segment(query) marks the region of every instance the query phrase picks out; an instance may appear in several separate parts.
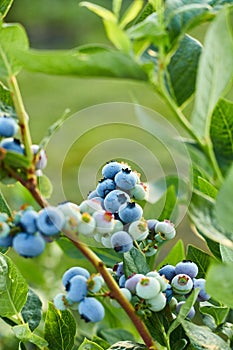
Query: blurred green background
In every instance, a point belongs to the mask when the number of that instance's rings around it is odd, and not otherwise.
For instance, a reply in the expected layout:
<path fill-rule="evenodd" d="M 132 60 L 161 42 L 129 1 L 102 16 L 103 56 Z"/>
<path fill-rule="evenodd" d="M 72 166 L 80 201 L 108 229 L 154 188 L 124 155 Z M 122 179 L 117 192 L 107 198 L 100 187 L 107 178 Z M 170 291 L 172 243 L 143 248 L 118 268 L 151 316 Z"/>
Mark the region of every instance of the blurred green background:
<path fill-rule="evenodd" d="M 158 142 L 146 131 L 126 124 L 129 116 L 125 115 L 125 123 L 118 123 L 117 117 L 114 123 L 107 123 L 109 110 L 103 106 L 102 113 L 103 122 L 107 125 L 101 125 L 94 127 L 95 121 L 89 120 L 95 112 L 95 105 L 110 103 L 122 103 L 124 113 L 124 103 L 130 103 L 134 101 L 146 107 L 159 113 L 169 120 L 181 134 L 185 135 L 162 100 L 157 96 L 151 88 L 144 83 L 135 82 L 124 80 L 98 79 L 82 79 L 75 77 L 50 76 L 22 71 L 18 78 L 27 111 L 30 117 L 30 124 L 33 142 L 38 144 L 47 131 L 49 126 L 61 116 L 66 108 L 70 109 L 72 114 L 88 109 L 81 121 L 77 117 L 71 127 L 78 130 L 86 125 L 86 131 L 71 145 L 65 159 L 60 159 L 64 143 L 69 139 L 72 129 L 67 129 L 65 136 L 57 137 L 47 147 L 48 163 L 45 173 L 53 182 L 54 192 L 50 202 L 54 205 L 65 199 L 61 196 L 60 184 L 57 180 L 57 167 L 62 163 L 62 189 L 65 198 L 79 203 L 85 195 L 80 191 L 77 180 L 80 164 L 85 161 L 87 155 L 91 154 L 91 160 L 88 164 L 86 182 L 87 187 L 94 174 L 96 180 L 100 174 L 100 169 L 104 162 L 110 160 L 104 156 L 111 154 L 111 150 L 104 149 L 100 156 L 95 151 L 96 147 L 103 144 L 107 141 L 112 139 L 121 143 L 121 138 L 135 141 L 145 147 L 145 152 L 152 153 L 159 162 L 165 174 L 170 173 L 174 170 L 169 157 L 164 149 L 159 147 Z M 20 22 L 26 29 L 31 43 L 31 47 L 41 49 L 60 49 L 69 48 L 90 43 L 109 43 L 105 36 L 101 20 L 86 9 L 79 6 L 79 1 L 71 0 L 16 0 L 6 19 L 7 22 Z M 46 248 L 46 252 L 41 257 L 31 260 L 27 260 L 17 256 L 12 251 L 10 254 L 31 286 L 40 293 L 46 309 L 46 300 L 51 299 L 56 293 L 61 291 L 60 277 L 66 268 L 76 264 L 86 265 L 87 261 L 72 259 L 64 256 L 57 244 L 51 244 Z M 206 249 L 205 245 L 191 230 L 186 216 L 179 225 L 177 238 L 165 246 L 158 258 L 159 262 L 178 239 L 183 239 L 185 244 L 191 243 Z M 15 188 L 2 186 L 13 208 L 18 209 L 21 201 L 27 200 L 27 195 L 24 191 L 24 197 L 19 199 L 21 191 L 20 185 Z M 125 149 L 125 158 L 130 164 L 140 166 L 140 171 L 144 176 L 143 180 L 147 180 L 143 167 L 144 156 L 147 162 L 147 153 L 143 154 L 137 153 L 131 158 Z M 0 349 L 9 350 L 18 349 L 9 341 L 1 340 L 0 330 Z M 194 31 L 195 36 L 202 40 L 206 27 L 205 25 Z M 111 1 L 94 1 L 106 7 L 111 7 Z M 157 168 L 150 174 L 151 180 L 156 176 Z M 126 7 L 131 1 L 124 0 L 122 5 Z M 93 180 L 89 188 L 93 190 Z M 96 111 L 101 111 L 97 106 Z"/>

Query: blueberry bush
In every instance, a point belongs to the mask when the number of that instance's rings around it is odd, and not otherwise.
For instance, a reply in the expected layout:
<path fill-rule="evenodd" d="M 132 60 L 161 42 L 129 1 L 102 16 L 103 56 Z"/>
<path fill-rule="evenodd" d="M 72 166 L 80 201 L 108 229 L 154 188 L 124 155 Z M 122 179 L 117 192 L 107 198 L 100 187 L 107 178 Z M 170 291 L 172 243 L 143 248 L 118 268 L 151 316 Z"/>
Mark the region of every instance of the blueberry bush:
<path fill-rule="evenodd" d="M 155 349 L 180 350 L 202 349 L 231 350 L 233 345 L 233 217 L 232 213 L 233 181 L 233 106 L 232 100 L 233 62 L 233 5 L 231 0 L 160 0 L 135 0 L 126 8 L 121 0 L 113 0 L 111 10 L 90 2 L 81 2 L 80 5 L 93 12 L 102 19 L 109 45 L 91 44 L 68 50 L 38 50 L 30 48 L 26 32 L 20 23 L 7 23 L 7 14 L 14 0 L 0 0 L 1 27 L 0 33 L 0 179 L 3 186 L 10 186 L 10 191 L 17 182 L 30 194 L 30 201 L 13 210 L 2 193 L 0 199 L 0 318 L 8 326 L 14 341 L 11 349 L 27 350 L 32 349 L 56 350 Z M 70 116 L 66 113 L 51 127 L 38 145 L 33 143 L 27 114 L 18 83 L 17 76 L 21 69 L 48 74 L 84 77 L 99 77 L 134 80 L 150 86 L 164 101 L 186 135 L 176 142 L 186 148 L 190 161 L 190 180 L 187 184 L 180 176 L 165 176 L 165 185 L 162 190 L 163 204 L 159 214 L 157 210 L 159 200 L 151 200 L 150 193 L 161 190 L 159 182 L 145 182 L 132 164 L 124 159 L 106 160 L 101 166 L 101 176 L 85 198 L 79 203 L 69 202 L 49 203 L 52 187 L 51 182 L 44 173 L 48 160 L 45 150 L 51 138 Z M 48 245 L 58 245 L 65 255 L 77 257 L 77 263 L 70 267 L 65 266 L 61 274 L 53 272 L 61 283 L 60 292 L 42 303 L 40 285 L 33 286 L 28 283 L 10 254 L 13 249 L 25 262 L 25 270 L 29 259 L 40 259 Z M 162 247 L 179 235 L 178 213 L 182 205 L 186 205 L 191 227 L 206 243 L 208 250 L 204 251 L 190 244 L 185 248 L 181 239 L 175 243 L 159 263 L 156 258 Z M 148 116 L 141 113 L 137 102 L 138 117 L 142 128 L 153 123 Z M 203 43 L 192 35 L 203 23 L 207 27 Z"/>

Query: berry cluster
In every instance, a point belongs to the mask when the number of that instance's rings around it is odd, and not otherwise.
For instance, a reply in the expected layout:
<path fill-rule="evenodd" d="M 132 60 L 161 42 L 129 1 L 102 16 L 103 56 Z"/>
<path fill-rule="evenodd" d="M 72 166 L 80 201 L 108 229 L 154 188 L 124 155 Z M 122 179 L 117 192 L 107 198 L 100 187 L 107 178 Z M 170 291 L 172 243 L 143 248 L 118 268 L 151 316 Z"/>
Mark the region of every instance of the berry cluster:
<path fill-rule="evenodd" d="M 205 290 L 205 279 L 201 278 L 196 278 L 198 273 L 198 267 L 194 262 L 187 260 L 183 260 L 175 266 L 171 265 L 165 265 L 157 271 L 151 271 L 146 274 L 136 273 L 126 278 L 124 272 L 124 266 L 123 262 L 117 263 L 113 269 L 109 269 L 109 271 L 117 282 L 121 292 L 128 301 L 132 303 L 137 313 L 143 316 L 148 316 L 153 312 L 158 312 L 163 310 L 167 305 L 175 318 L 187 298 L 195 287 L 200 289 L 197 299 L 198 302 L 207 301 L 210 297 Z M 62 282 L 66 290 L 66 294 L 62 293 L 57 294 L 54 299 L 54 306 L 60 310 L 65 310 L 70 307 L 73 310 L 78 310 L 81 317 L 86 321 L 97 322 L 102 320 L 104 316 L 104 308 L 96 296 L 105 298 L 110 296 L 110 304 L 118 309 L 120 305 L 115 299 L 111 298 L 111 293 L 107 290 L 102 277 L 98 274 L 90 274 L 87 270 L 81 267 L 72 267 L 65 272 L 62 278 Z M 187 316 L 191 320 L 195 315 L 195 310 L 193 306 Z"/>
<path fill-rule="evenodd" d="M 91 274 L 85 268 L 79 267 L 72 267 L 65 272 L 62 278 L 62 282 L 64 287 L 65 287 L 66 293 L 60 293 L 56 295 L 53 301 L 56 308 L 62 311 L 70 308 L 79 312 L 81 318 L 85 320 L 85 322 L 96 322 L 101 321 L 104 317 L 105 313 L 104 308 L 100 301 L 93 296 L 100 292 L 104 284 L 103 278 L 98 274 Z"/>
<path fill-rule="evenodd" d="M 167 220 L 160 222 L 155 219 L 147 220 L 143 218 L 143 208 L 134 200 L 143 198 L 146 194 L 145 190 L 146 186 L 139 181 L 139 175 L 131 170 L 124 164 L 113 161 L 108 163 L 103 167 L 102 172 L 104 177 L 98 184 L 95 191 L 91 192 L 86 200 L 82 201 L 80 205 L 70 202 L 61 203 L 57 207 L 49 206 L 37 212 L 31 207 L 22 208 L 19 212 L 14 213 L 13 217 L 10 218 L 6 215 L 2 215 L 2 220 L 0 217 L 0 247 L 7 247 L 11 246 L 21 255 L 25 257 L 32 257 L 37 256 L 42 253 L 45 247 L 45 242 L 51 241 L 59 235 L 63 230 L 75 235 L 80 235 L 85 239 L 92 240 L 102 246 L 109 248 L 113 248 L 116 252 L 123 253 L 129 251 L 133 246 L 135 240 L 147 257 L 155 254 L 159 246 L 166 240 L 170 240 L 175 236 L 176 232 L 173 224 Z M 38 160 L 38 167 L 44 167 L 44 156 Z M 10 144 L 19 146 L 14 138 Z M 34 146 L 35 152 L 38 152 L 38 146 Z"/>

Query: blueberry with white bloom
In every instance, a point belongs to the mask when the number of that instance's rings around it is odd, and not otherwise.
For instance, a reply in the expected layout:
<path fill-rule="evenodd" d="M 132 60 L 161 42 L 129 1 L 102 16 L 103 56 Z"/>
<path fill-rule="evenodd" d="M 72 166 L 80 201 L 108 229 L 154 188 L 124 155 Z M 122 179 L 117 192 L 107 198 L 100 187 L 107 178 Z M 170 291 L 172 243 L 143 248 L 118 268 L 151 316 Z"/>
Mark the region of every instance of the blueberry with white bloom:
<path fill-rule="evenodd" d="M 102 320 L 104 318 L 105 312 L 103 305 L 95 298 L 93 297 L 86 297 L 79 303 L 78 308 L 79 313 L 81 317 L 81 318 L 85 320 L 85 322 L 98 322 Z"/>
<path fill-rule="evenodd" d="M 142 218 L 143 211 L 140 205 L 134 202 L 127 202 L 127 204 L 122 205 L 119 210 L 119 216 L 120 220 L 126 224 L 126 223 L 130 223 L 134 221 L 139 220 Z"/>
<path fill-rule="evenodd" d="M 19 232 L 13 239 L 13 247 L 16 252 L 20 255 L 24 257 L 35 257 L 41 254 L 44 250 L 46 245 L 45 241 L 41 235 L 40 233 L 30 234 L 23 232 Z"/>
<path fill-rule="evenodd" d="M 50 236 L 58 234 L 62 229 L 63 226 L 65 222 L 65 217 L 63 213 L 56 207 L 48 206 L 40 211 L 36 221 L 37 226 L 40 232 L 44 234 Z"/>
<path fill-rule="evenodd" d="M 90 274 L 88 270 L 82 267 L 76 266 L 74 266 L 65 271 L 64 275 L 63 273 L 62 282 L 67 291 L 69 289 L 69 285 L 70 281 L 74 276 L 78 276 L 78 275 L 82 276 L 86 278 L 86 280 L 90 278 Z"/>
<path fill-rule="evenodd" d="M 112 247 L 115 251 L 120 253 L 124 253 L 130 250 L 133 246 L 133 241 L 130 235 L 125 231 L 118 231 L 120 232 L 116 232 L 112 235 L 111 240 Z"/>
<path fill-rule="evenodd" d="M 122 164 L 116 161 L 111 161 L 107 163 L 106 163 L 102 169 L 102 174 L 104 178 L 106 178 L 113 179 L 118 172 L 122 170 Z"/>
<path fill-rule="evenodd" d="M 134 188 L 138 180 L 136 174 L 129 169 L 127 168 L 125 169 L 123 169 L 115 175 L 114 180 L 116 184 L 116 186 L 125 191 L 126 191 L 130 190 Z"/>
<path fill-rule="evenodd" d="M 79 302 L 84 299 L 84 298 L 87 294 L 88 290 L 87 289 L 87 279 L 83 276 L 79 275 L 75 275 L 77 276 L 72 277 L 69 282 L 69 287 L 67 295 L 67 298 L 71 300 L 73 302 Z"/>
<path fill-rule="evenodd" d="M 107 194 L 107 195 L 104 200 L 104 206 L 106 210 L 112 213 L 114 213 L 118 212 L 119 209 L 122 204 L 126 204 L 125 203 L 130 201 L 130 199 L 129 195 L 125 192 L 121 190 L 114 190 Z"/>

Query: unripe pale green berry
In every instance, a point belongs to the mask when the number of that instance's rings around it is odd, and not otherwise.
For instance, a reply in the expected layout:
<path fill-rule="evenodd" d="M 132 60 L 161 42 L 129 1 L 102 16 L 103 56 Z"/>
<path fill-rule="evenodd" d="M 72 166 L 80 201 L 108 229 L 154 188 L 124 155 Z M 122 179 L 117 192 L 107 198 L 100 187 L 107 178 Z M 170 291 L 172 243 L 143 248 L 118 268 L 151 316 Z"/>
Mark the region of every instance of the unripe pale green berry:
<path fill-rule="evenodd" d="M 153 298 L 159 293 L 161 288 L 160 285 L 160 284 L 156 278 L 152 277 L 148 277 L 146 276 L 139 281 L 136 286 L 136 293 L 140 298 L 147 299 Z"/>
<path fill-rule="evenodd" d="M 150 310 L 156 312 L 163 310 L 166 305 L 166 298 L 164 294 L 160 292 L 160 293 L 155 296 L 154 298 L 148 299 L 146 301 L 148 305 Z"/>

